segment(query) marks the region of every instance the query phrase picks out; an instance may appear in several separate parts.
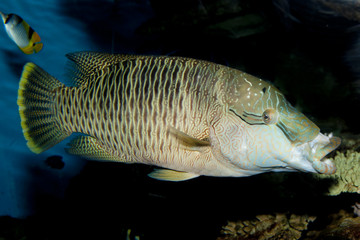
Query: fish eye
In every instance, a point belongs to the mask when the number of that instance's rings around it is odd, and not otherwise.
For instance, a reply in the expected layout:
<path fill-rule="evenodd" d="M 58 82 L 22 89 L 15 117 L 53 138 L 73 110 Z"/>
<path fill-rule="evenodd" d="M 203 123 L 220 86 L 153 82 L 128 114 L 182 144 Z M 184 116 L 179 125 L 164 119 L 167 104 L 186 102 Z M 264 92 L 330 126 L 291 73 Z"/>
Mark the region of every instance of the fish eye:
<path fill-rule="evenodd" d="M 268 125 L 277 123 L 278 119 L 278 115 L 276 110 L 274 109 L 267 109 L 267 111 L 266 109 L 262 115 L 262 120 L 263 118 L 264 123 Z"/>

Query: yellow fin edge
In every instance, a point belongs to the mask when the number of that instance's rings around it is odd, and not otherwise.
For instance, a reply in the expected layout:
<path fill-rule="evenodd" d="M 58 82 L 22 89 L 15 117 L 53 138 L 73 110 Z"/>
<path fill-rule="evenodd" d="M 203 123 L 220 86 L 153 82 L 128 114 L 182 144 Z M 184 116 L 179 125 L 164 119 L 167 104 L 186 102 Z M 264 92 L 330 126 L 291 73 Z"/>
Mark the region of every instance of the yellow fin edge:
<path fill-rule="evenodd" d="M 150 177 L 158 180 L 171 181 L 183 181 L 198 177 L 200 175 L 192 173 L 187 172 L 183 172 L 174 170 L 166 169 L 155 169 L 154 171 L 147 175 Z"/>

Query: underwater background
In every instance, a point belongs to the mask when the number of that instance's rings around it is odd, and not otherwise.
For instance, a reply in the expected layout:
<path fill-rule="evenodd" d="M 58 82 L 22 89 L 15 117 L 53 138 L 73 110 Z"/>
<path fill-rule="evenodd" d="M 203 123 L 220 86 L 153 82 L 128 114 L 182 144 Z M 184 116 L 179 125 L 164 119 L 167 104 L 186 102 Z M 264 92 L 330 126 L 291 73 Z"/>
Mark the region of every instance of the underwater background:
<path fill-rule="evenodd" d="M 352 216 L 352 206 L 360 199 L 356 193 L 346 193 L 336 196 L 327 196 L 330 181 L 322 181 L 310 174 L 301 173 L 279 174 L 266 174 L 245 178 L 219 178 L 203 177 L 180 183 L 157 181 L 146 176 L 153 167 L 140 165 L 131 165 L 88 161 L 65 153 L 64 148 L 68 139 L 43 153 L 36 155 L 27 148 L 22 132 L 16 100 L 20 75 L 25 62 L 34 62 L 51 74 L 66 83 L 68 78 L 66 53 L 82 51 L 159 55 L 183 56 L 207 60 L 236 68 L 274 83 L 286 96 L 289 101 L 317 124 L 326 133 L 332 132 L 346 140 L 350 147 L 339 147 L 344 151 L 350 148 L 355 152 L 359 151 L 360 67 L 360 19 L 357 1 L 317 0 L 173 0 L 1 0 L 0 11 L 19 15 L 40 34 L 44 47 L 38 54 L 24 55 L 7 35 L 5 29 L 0 29 L 0 129 L 0 239 L 96 239 L 248 239 L 238 231 L 224 227 L 227 223 L 262 215 L 315 216 L 322 221 L 313 227 L 325 228 L 330 215 L 343 210 Z M 354 155 L 353 169 L 357 167 L 360 161 L 358 155 Z M 304 234 L 298 238 L 306 239 Z"/>

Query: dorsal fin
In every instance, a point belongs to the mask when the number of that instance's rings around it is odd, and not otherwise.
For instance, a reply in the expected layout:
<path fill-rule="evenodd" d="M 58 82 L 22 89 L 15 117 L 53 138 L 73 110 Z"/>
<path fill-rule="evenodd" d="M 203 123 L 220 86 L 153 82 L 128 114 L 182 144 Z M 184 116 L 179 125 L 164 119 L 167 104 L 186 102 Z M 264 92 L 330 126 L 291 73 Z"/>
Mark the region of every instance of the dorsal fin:
<path fill-rule="evenodd" d="M 77 52 L 75 53 L 66 54 L 66 57 L 73 63 L 71 67 L 71 75 L 72 81 L 75 86 L 86 86 L 92 75 L 101 70 L 107 67 L 128 59 L 134 57 L 130 55 L 112 54 L 108 53 L 88 52 Z"/>

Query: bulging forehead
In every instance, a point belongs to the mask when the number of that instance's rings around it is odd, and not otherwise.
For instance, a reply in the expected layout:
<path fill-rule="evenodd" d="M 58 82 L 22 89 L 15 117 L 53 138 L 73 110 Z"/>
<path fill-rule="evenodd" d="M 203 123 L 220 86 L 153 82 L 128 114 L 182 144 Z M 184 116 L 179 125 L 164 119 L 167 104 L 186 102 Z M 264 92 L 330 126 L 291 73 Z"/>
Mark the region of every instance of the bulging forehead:
<path fill-rule="evenodd" d="M 287 104 L 286 100 L 282 93 L 275 87 L 270 83 L 264 80 L 258 78 L 246 73 L 240 71 L 238 72 L 234 72 L 234 74 L 228 83 L 227 90 L 227 99 L 229 106 L 232 106 L 239 110 L 242 109 L 252 114 L 259 114 L 270 108 L 276 109 L 282 105 Z"/>
<path fill-rule="evenodd" d="M 293 144 L 298 145 L 310 141 L 316 137 L 319 132 L 319 128 L 309 119 L 290 104 L 279 90 L 270 83 L 263 80 L 242 72 L 237 72 L 235 71 L 231 74 L 229 74 L 228 84 L 226 90 L 225 98 L 229 111 L 237 116 L 250 125 L 259 125 L 266 124 L 263 118 L 265 111 L 273 108 L 278 117 L 275 123 L 279 130 L 281 130 Z"/>

